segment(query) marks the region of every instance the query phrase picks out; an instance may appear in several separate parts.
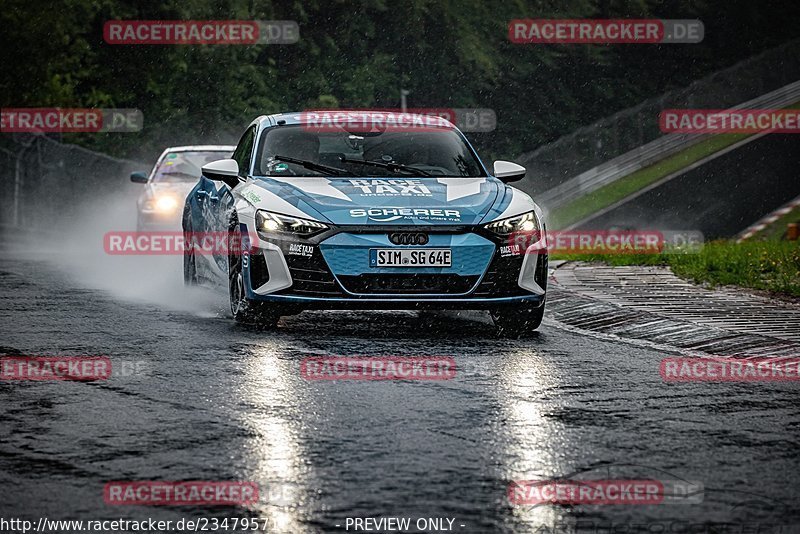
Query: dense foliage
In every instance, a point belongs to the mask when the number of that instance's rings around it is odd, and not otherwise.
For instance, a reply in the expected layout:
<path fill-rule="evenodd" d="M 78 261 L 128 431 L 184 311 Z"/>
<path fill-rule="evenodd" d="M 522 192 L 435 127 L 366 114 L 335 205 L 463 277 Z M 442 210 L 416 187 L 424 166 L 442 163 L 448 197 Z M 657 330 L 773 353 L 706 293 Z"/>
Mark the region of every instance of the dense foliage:
<path fill-rule="evenodd" d="M 496 132 L 471 136 L 481 149 L 508 156 L 530 149 L 600 118 L 698 78 L 798 35 L 800 4 L 792 0 L 782 2 L 659 0 L 350 0 L 62 0 L 3 0 L 0 18 L 2 30 L 0 104 L 4 107 L 47 106 L 140 108 L 145 114 L 146 128 L 139 134 L 69 135 L 66 140 L 122 156 L 150 159 L 165 144 L 235 141 L 248 121 L 259 114 L 321 106 L 362 107 L 398 107 L 400 88 L 409 90 L 409 107 L 479 107 L 495 109 L 499 121 Z M 515 18 L 700 18 L 705 22 L 706 40 L 700 45 L 516 45 L 507 40 L 508 21 Z M 301 40 L 293 45 L 215 46 L 110 46 L 103 41 L 103 23 L 111 19 L 220 19 L 295 20 L 300 24 Z"/>

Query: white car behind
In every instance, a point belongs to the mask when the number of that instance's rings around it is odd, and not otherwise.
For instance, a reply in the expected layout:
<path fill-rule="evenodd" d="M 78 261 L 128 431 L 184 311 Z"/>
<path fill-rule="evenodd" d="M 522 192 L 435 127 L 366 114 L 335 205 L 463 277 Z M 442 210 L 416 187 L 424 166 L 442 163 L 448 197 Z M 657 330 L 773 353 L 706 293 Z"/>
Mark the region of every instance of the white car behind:
<path fill-rule="evenodd" d="M 164 150 L 148 175 L 142 171 L 131 173 L 131 182 L 144 184 L 144 189 L 137 201 L 137 231 L 160 230 L 178 230 L 181 226 L 181 215 L 185 198 L 197 182 L 202 173 L 201 169 L 204 164 L 230 157 L 235 147 L 226 145 L 200 145 L 194 146 L 169 147 Z"/>

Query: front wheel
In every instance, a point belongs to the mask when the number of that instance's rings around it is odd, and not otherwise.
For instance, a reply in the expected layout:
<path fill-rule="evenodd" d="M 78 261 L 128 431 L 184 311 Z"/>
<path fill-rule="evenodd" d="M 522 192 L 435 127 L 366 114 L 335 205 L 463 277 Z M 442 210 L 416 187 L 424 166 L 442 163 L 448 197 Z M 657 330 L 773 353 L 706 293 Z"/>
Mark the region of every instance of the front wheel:
<path fill-rule="evenodd" d="M 518 308 L 509 308 L 491 312 L 493 321 L 500 335 L 508 337 L 519 337 L 531 334 L 539 327 L 543 319 L 545 306 L 543 301 L 540 307 L 531 309 L 527 308 L 522 309 Z"/>
<path fill-rule="evenodd" d="M 257 301 L 247 298 L 246 294 L 244 277 L 245 275 L 243 258 L 247 258 L 247 251 L 240 245 L 243 241 L 238 221 L 234 215 L 229 232 L 228 243 L 229 283 L 229 295 L 232 314 L 235 321 L 244 324 L 271 328 L 276 326 L 280 316 L 270 303 Z"/>

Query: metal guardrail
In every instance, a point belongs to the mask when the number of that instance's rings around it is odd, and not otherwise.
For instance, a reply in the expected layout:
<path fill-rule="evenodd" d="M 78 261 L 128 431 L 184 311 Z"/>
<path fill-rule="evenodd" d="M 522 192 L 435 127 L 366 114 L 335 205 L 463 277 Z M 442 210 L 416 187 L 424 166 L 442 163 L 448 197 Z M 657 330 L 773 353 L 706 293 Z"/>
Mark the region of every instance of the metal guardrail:
<path fill-rule="evenodd" d="M 133 161 L 116 158 L 75 145 L 61 143 L 42 134 L 16 134 L 0 138 L 0 187 L 6 193 L 0 196 L 0 227 L 33 230 L 40 228 L 53 228 L 71 217 L 77 216 L 80 205 L 88 199 L 134 191 L 137 187 L 129 182 L 129 173 L 134 170 L 147 169 L 148 165 Z"/>
<path fill-rule="evenodd" d="M 670 90 L 580 128 L 532 151 L 519 154 L 514 160 L 527 168 L 529 177 L 519 183 L 518 187 L 537 196 L 580 174 L 663 137 L 664 133 L 659 129 L 658 114 L 665 109 L 719 109 L 730 108 L 800 80 L 800 37 L 745 59 L 735 64 L 696 80 L 687 86 Z"/>
<path fill-rule="evenodd" d="M 592 192 L 619 179 L 681 151 L 709 137 L 714 134 L 667 134 L 662 137 L 639 147 L 576 176 L 558 186 L 536 196 L 537 201 L 549 209 L 558 207 Z M 800 101 L 800 80 L 782 87 L 759 97 L 729 108 L 734 109 L 782 108 Z"/>

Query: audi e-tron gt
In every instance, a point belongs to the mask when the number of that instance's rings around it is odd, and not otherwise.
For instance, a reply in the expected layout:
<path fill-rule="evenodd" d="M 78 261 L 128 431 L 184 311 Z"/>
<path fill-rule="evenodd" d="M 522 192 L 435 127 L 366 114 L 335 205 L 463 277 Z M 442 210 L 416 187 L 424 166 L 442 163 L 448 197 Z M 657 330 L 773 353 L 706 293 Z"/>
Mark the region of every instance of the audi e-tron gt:
<path fill-rule="evenodd" d="M 463 134 L 447 120 L 403 113 L 342 111 L 321 113 L 301 112 L 258 117 L 249 125 L 230 158 L 204 165 L 201 179 L 187 197 L 182 220 L 187 250 L 184 260 L 185 284 L 220 282 L 227 286 L 234 320 L 274 327 L 281 315 L 291 315 L 307 309 L 418 309 L 489 310 L 499 331 L 518 335 L 538 328 L 544 312 L 548 261 L 542 212 L 529 195 L 506 184 L 523 178 L 526 169 L 511 162 L 496 161 L 489 171 Z M 197 234 L 226 234 L 229 246 L 203 248 Z"/>

